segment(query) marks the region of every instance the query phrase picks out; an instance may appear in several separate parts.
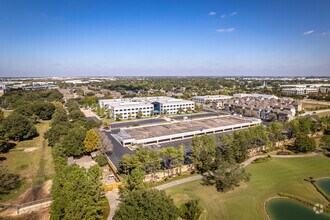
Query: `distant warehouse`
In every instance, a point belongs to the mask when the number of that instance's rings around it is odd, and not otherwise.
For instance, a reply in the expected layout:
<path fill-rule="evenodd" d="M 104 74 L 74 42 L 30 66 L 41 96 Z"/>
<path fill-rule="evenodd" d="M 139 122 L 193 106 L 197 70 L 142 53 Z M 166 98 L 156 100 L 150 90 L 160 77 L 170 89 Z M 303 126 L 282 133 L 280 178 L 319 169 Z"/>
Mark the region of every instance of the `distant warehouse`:
<path fill-rule="evenodd" d="M 143 116 L 150 116 L 154 114 L 176 114 L 180 112 L 194 111 L 194 102 L 186 100 L 173 98 L 164 96 L 160 96 L 158 97 L 141 97 L 118 99 L 107 99 L 99 100 L 100 107 L 105 107 L 111 110 L 111 117 L 115 118 L 120 114 L 125 119 L 130 117 L 134 118 L 138 116 L 138 112 L 141 111 Z"/>
<path fill-rule="evenodd" d="M 122 129 L 118 134 L 112 134 L 123 146 L 144 145 L 149 145 L 173 141 L 175 140 L 186 139 L 191 138 L 197 135 L 208 134 L 215 134 L 246 128 L 251 126 L 260 124 L 262 120 L 253 118 L 245 118 L 233 116 L 219 116 L 219 117 L 204 119 L 188 121 L 184 121 L 166 124 L 158 125 L 147 126 L 143 127 Z"/>

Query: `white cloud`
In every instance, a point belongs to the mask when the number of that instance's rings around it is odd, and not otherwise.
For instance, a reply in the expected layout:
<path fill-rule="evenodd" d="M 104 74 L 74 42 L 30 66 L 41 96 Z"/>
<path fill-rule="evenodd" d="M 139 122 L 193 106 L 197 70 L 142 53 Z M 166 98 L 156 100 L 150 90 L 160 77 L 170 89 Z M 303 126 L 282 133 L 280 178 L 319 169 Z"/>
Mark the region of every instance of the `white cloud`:
<path fill-rule="evenodd" d="M 221 18 L 225 18 L 226 16 L 224 13 L 221 17 Z"/>
<path fill-rule="evenodd" d="M 232 16 L 237 15 L 237 14 L 236 10 L 234 13 L 233 11 L 230 15 Z"/>
<path fill-rule="evenodd" d="M 215 16 L 216 14 L 216 12 L 212 11 L 207 15 L 211 16 Z"/>
<path fill-rule="evenodd" d="M 315 30 L 310 30 L 303 33 L 305 35 L 309 35 L 315 32 L 313 31 Z"/>
<path fill-rule="evenodd" d="M 222 29 L 217 29 L 216 32 L 223 33 L 227 33 L 236 31 L 235 30 L 235 28 L 226 28 Z"/>
<path fill-rule="evenodd" d="M 330 31 L 326 32 L 323 32 L 319 35 L 323 36 L 328 35 L 330 34 Z"/>

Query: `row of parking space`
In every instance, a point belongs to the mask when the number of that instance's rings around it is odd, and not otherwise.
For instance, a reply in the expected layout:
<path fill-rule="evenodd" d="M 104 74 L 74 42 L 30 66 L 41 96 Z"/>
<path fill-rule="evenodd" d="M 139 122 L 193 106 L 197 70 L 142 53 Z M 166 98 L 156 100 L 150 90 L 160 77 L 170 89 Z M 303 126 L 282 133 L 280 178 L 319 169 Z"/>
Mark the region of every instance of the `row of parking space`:
<path fill-rule="evenodd" d="M 162 123 L 167 121 L 164 119 L 158 118 L 154 118 L 152 119 L 136 120 L 133 121 L 121 122 L 111 124 L 111 128 L 121 128 L 133 126 L 139 125 L 143 125 L 157 123 Z"/>
<path fill-rule="evenodd" d="M 186 115 L 176 116 L 170 117 L 171 119 L 178 120 L 184 120 L 186 116 L 189 119 L 194 119 L 203 118 L 215 116 L 216 116 L 220 115 L 216 113 L 211 112 L 213 113 L 209 112 L 211 113 L 204 113 L 198 114 Z"/>

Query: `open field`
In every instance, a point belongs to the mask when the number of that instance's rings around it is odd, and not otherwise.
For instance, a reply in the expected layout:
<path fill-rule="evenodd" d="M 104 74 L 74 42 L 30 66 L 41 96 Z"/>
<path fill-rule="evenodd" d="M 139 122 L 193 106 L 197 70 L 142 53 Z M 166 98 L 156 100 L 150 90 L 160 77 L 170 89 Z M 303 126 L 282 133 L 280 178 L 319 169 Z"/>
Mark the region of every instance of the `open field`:
<path fill-rule="evenodd" d="M 315 114 L 321 117 L 323 117 L 330 116 L 330 108 L 329 111 L 317 113 Z"/>
<path fill-rule="evenodd" d="M 235 220 L 246 219 L 267 219 L 264 209 L 264 201 L 268 198 L 274 196 L 279 192 L 292 194 L 316 203 L 327 204 L 327 202 L 315 189 L 312 185 L 303 179 L 311 177 L 324 177 L 330 175 L 330 159 L 323 156 L 315 156 L 317 157 L 286 159 L 273 159 L 264 163 L 252 164 L 246 168 L 247 172 L 251 174 L 251 181 L 231 191 L 224 193 L 217 192 L 214 186 L 202 186 L 199 180 L 166 189 L 166 191 L 174 200 L 177 205 L 191 198 L 200 198 L 205 211 L 200 219 L 231 219 Z"/>
<path fill-rule="evenodd" d="M 32 187 L 37 187 L 52 176 L 54 174 L 54 170 L 51 152 L 51 148 L 49 148 L 47 142 L 44 138 L 44 133 L 48 130 L 49 126 L 49 121 L 42 121 L 36 125 L 39 135 L 39 136 L 31 140 L 21 141 L 23 142 L 18 142 L 16 146 L 7 153 L 0 155 L 2 157 L 7 159 L 1 162 L 10 170 L 14 173 L 20 174 L 24 179 L 23 183 L 20 188 L 14 191 L 10 194 L 3 196 L 0 200 L 2 202 L 12 199 L 16 198 L 18 195 Z"/>
<path fill-rule="evenodd" d="M 302 107 L 306 110 L 313 110 L 318 107 L 318 108 L 321 107 L 326 107 L 330 105 L 330 102 L 328 105 L 327 102 L 310 101 L 306 101 L 302 100 Z"/>

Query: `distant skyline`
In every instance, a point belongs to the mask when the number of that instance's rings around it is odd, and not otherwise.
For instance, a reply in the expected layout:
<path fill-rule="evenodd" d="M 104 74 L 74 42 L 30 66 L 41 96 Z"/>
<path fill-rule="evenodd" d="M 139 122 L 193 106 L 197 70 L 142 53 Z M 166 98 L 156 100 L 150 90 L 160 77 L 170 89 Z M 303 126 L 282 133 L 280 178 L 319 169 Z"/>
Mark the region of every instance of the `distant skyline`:
<path fill-rule="evenodd" d="M 154 0 L 116 0 L 58 0 L 54 1 L 34 0 L 0 0 L 0 77 L 95 76 L 330 76 L 330 0 L 232 0 L 180 0 L 176 1 Z"/>

